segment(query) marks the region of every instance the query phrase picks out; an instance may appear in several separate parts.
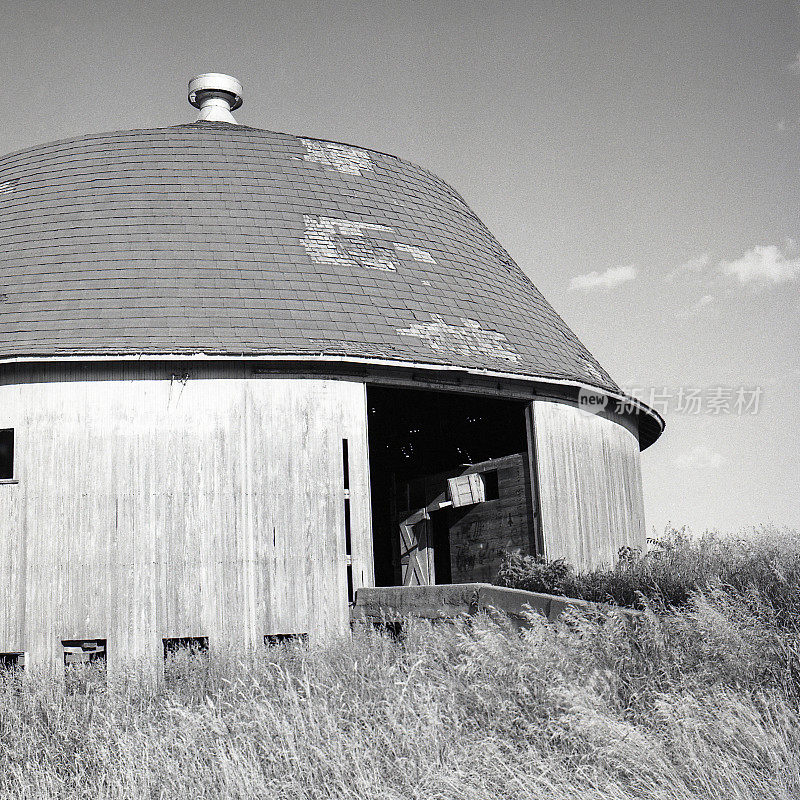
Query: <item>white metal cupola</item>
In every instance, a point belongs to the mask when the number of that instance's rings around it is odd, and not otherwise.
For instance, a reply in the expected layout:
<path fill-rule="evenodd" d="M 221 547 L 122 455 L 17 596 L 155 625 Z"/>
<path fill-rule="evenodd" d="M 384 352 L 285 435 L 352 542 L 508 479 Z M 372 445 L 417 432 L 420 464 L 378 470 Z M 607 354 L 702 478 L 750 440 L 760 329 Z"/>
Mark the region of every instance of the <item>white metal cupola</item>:
<path fill-rule="evenodd" d="M 190 80 L 188 86 L 188 99 L 191 105 L 200 110 L 197 121 L 227 122 L 233 124 L 237 124 L 231 112 L 239 108 L 243 103 L 241 83 L 234 77 L 218 73 L 207 73 L 196 76 Z"/>

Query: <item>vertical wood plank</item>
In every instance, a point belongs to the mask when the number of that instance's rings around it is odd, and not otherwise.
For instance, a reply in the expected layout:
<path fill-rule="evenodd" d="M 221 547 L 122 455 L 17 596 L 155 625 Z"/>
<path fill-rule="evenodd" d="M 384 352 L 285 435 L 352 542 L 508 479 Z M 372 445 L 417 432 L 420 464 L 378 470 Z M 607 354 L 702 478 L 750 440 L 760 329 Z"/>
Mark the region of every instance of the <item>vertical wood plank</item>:
<path fill-rule="evenodd" d="M 627 546 L 644 550 L 646 546 L 639 446 L 636 437 L 626 428 L 612 420 L 563 403 L 535 400 L 531 405 L 533 439 L 535 446 L 537 488 L 540 500 L 542 534 L 545 558 L 563 558 L 579 570 L 615 563 L 619 548 Z"/>

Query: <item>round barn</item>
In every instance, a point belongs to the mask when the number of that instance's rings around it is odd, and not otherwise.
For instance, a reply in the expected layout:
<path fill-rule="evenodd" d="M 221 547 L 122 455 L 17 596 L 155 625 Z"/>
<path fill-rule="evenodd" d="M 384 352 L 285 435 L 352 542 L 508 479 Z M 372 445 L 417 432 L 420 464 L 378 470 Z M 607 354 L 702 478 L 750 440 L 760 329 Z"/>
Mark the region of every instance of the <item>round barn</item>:
<path fill-rule="evenodd" d="M 347 630 L 352 599 L 360 587 L 486 581 L 492 578 L 505 550 L 563 558 L 581 568 L 613 561 L 620 546 L 645 547 L 639 453 L 659 436 L 664 423 L 655 411 L 624 395 L 454 189 L 423 168 L 379 151 L 237 125 L 231 113 L 241 104 L 241 86 L 230 77 L 212 74 L 192 80 L 188 99 L 199 109 L 199 120 L 171 127 L 98 134 L 37 146 L 0 159 L 0 654 L 35 667 L 106 658 L 110 670 L 141 660 L 157 667 L 174 646 L 220 649 L 260 646 L 283 638 Z"/>

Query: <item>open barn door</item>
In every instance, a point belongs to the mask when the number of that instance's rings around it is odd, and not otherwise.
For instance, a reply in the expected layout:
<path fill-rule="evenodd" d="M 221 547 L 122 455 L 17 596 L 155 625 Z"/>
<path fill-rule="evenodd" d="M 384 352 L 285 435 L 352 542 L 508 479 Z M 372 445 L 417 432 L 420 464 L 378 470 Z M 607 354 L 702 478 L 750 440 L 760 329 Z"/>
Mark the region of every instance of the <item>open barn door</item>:
<path fill-rule="evenodd" d="M 420 509 L 402 521 L 399 526 L 400 534 L 400 561 L 402 585 L 406 586 L 425 585 L 432 585 L 436 583 L 434 553 L 429 533 L 429 517 L 427 509 Z"/>
<path fill-rule="evenodd" d="M 416 586 L 492 579 L 505 549 L 531 552 L 531 509 L 530 482 L 524 474 L 528 464 L 525 402 L 466 394 L 372 385 L 367 388 L 374 562 L 376 586 Z"/>

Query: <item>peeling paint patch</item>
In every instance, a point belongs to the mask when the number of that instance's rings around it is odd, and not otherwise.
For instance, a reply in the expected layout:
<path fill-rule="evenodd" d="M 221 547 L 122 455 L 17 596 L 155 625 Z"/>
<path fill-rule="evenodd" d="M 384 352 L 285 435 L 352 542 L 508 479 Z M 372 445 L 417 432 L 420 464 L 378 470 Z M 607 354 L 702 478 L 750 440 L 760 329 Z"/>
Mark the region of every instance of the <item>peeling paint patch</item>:
<path fill-rule="evenodd" d="M 606 383 L 606 378 L 595 366 L 590 363 L 585 363 L 582 367 L 583 372 L 591 378 L 599 382 Z"/>
<path fill-rule="evenodd" d="M 361 176 L 363 171 L 374 171 L 374 164 L 367 152 L 351 146 L 329 142 L 323 142 L 301 138 L 307 152 L 304 157 L 306 161 L 319 163 L 329 169 L 335 170 L 341 173 Z"/>
<path fill-rule="evenodd" d="M 497 359 L 517 363 L 520 355 L 504 346 L 508 340 L 502 333 L 482 328 L 478 321 L 462 318 L 462 326 L 450 325 L 437 315 L 433 315 L 433 322 L 416 324 L 404 329 L 398 328 L 397 333 L 403 336 L 411 336 L 426 340 L 431 349 L 440 352 L 448 352 L 466 356 Z"/>
<path fill-rule="evenodd" d="M 385 271 L 396 271 L 395 254 L 393 249 L 380 241 L 374 234 L 392 233 L 392 228 L 376 224 L 356 222 L 324 216 L 304 215 L 305 232 L 304 243 L 306 251 L 312 260 L 317 263 L 332 263 L 349 266 L 357 266 Z"/>
<path fill-rule="evenodd" d="M 408 254 L 416 261 L 427 263 L 437 263 L 427 251 L 411 245 L 400 244 L 394 241 L 395 235 L 394 229 L 388 226 L 325 216 L 304 215 L 305 234 L 304 246 L 312 261 L 319 263 L 334 263 L 349 266 L 356 266 L 384 271 L 396 271 L 400 260 L 398 253 Z"/>
<path fill-rule="evenodd" d="M 395 249 L 399 251 L 407 253 L 413 257 L 415 261 L 427 263 L 435 264 L 436 262 L 429 252 L 420 248 L 410 245 L 395 243 Z"/>
<path fill-rule="evenodd" d="M 0 196 L 7 194 L 11 194 L 19 182 L 19 178 L 0 182 Z"/>

